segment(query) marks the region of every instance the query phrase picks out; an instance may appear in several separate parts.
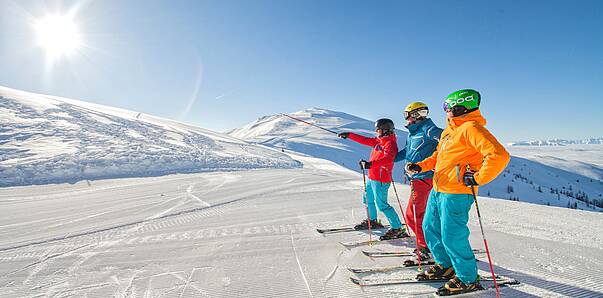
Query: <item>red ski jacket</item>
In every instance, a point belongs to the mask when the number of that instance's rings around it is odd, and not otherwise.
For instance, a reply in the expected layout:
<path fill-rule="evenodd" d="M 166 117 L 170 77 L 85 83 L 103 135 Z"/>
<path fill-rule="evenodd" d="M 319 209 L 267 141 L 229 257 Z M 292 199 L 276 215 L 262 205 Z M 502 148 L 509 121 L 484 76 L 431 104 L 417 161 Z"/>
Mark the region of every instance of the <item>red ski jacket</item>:
<path fill-rule="evenodd" d="M 386 136 L 369 138 L 352 133 L 348 133 L 350 139 L 359 143 L 373 148 L 371 153 L 370 160 L 371 165 L 368 171 L 368 177 L 373 180 L 379 181 L 384 183 L 388 183 L 392 181 L 392 172 L 394 164 L 394 160 L 398 151 L 396 135 L 392 134 Z"/>

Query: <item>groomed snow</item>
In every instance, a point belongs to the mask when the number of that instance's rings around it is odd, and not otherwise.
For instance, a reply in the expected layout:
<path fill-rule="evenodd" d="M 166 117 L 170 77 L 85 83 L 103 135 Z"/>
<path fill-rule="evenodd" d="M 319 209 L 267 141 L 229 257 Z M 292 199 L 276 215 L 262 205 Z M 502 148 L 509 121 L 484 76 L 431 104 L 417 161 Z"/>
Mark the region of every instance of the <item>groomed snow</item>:
<path fill-rule="evenodd" d="M 300 163 L 273 149 L 252 145 L 224 134 L 213 132 L 174 121 L 125 110 L 63 98 L 37 94 L 1 87 L 0 89 L 0 186 L 8 186 L 53 183 L 72 182 L 88 179 L 151 176 L 170 174 L 225 170 L 300 167 Z"/>
<path fill-rule="evenodd" d="M 347 250 L 338 241 L 368 240 L 368 234 L 357 232 L 321 236 L 314 228 L 354 224 L 364 218 L 361 176 L 327 161 L 304 157 L 304 169 L 269 169 L 250 171 L 185 174 L 155 177 L 101 180 L 85 183 L 0 188 L 0 199 L 3 215 L 0 219 L 0 297 L 424 297 L 439 285 L 406 285 L 360 288 L 349 281 L 351 274 L 345 267 L 373 267 L 399 265 L 403 258 L 369 259 L 360 250 L 410 250 L 415 246 L 411 239 Z M 521 285 L 502 289 L 503 297 L 601 297 L 603 293 L 603 214 L 479 197 L 479 203 L 496 272 L 522 281 Z M 474 207 L 470 214 L 471 241 L 474 248 L 483 248 Z M 415 271 L 408 270 L 363 277 L 380 278 L 414 275 Z M 409 186 L 398 184 L 397 190 L 404 205 L 409 195 Z M 487 277 L 489 269 L 484 257 L 479 257 L 480 273 Z M 493 290 L 472 297 L 495 297 Z M 397 207 L 394 193 L 390 190 L 390 203 Z"/>

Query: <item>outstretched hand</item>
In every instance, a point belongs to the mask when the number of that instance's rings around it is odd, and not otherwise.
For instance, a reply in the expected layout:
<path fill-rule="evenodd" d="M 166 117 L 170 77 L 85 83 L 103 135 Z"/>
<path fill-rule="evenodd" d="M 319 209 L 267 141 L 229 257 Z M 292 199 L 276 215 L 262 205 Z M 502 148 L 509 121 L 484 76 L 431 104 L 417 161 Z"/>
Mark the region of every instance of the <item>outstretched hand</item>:
<path fill-rule="evenodd" d="M 346 139 L 349 137 L 349 132 L 342 132 L 344 133 L 339 133 L 337 136 L 341 138 Z"/>

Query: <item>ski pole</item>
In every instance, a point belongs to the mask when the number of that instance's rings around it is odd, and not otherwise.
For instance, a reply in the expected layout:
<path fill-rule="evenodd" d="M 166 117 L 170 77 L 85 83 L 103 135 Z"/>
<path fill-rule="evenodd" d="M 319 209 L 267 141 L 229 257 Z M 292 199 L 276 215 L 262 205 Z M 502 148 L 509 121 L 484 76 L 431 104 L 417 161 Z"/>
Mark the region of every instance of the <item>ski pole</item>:
<path fill-rule="evenodd" d="M 312 123 L 310 123 L 301 119 L 294 117 L 284 113 L 280 115 L 282 115 L 297 121 L 302 122 L 311 126 L 317 127 L 318 128 L 329 132 L 335 134 L 337 134 L 337 132 L 328 129 L 317 125 Z"/>
<path fill-rule="evenodd" d="M 414 188 L 414 182 L 412 178 L 413 177 L 409 177 L 410 181 L 411 191 L 413 199 L 413 206 L 414 224 L 415 240 L 417 253 L 418 265 L 419 263 L 418 270 L 420 271 L 422 270 L 421 261 L 421 256 L 420 254 L 421 252 L 419 248 L 418 239 L 417 215 L 416 210 L 416 194 Z"/>
<path fill-rule="evenodd" d="M 497 282 L 496 276 L 494 272 L 493 264 L 491 258 L 486 238 L 484 233 L 483 226 L 479 209 L 477 198 L 474 187 L 475 186 L 471 185 L 471 189 L 475 204 L 481 231 L 482 236 L 484 243 L 485 248 L 488 259 L 491 272 L 496 292 L 497 298 L 500 298 L 500 294 L 499 289 Z"/>
<path fill-rule="evenodd" d="M 408 225 L 405 220 L 405 217 L 403 209 L 399 198 L 395 184 L 395 180 L 394 182 L 392 178 L 392 184 L 397 201 L 401 212 L 404 223 L 405 226 L 408 227 Z"/>
<path fill-rule="evenodd" d="M 361 166 L 363 177 L 364 195 L 365 207 L 367 215 L 367 219 L 369 235 L 369 245 L 373 246 L 372 245 L 372 239 L 371 222 L 369 210 L 368 205 L 368 196 L 366 182 L 366 178 L 365 169 L 361 164 Z"/>

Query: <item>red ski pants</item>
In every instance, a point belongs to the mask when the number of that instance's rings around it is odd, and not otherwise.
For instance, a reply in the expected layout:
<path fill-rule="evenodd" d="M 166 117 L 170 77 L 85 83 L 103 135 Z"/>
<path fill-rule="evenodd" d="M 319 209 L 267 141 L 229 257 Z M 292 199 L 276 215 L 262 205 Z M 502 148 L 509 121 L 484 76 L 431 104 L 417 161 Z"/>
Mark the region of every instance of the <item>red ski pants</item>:
<path fill-rule="evenodd" d="M 432 179 L 428 178 L 422 179 L 415 179 L 411 181 L 411 192 L 405 214 L 405 222 L 412 230 L 416 236 L 416 241 L 421 248 L 426 248 L 428 244 L 426 244 L 422 227 L 423 220 L 428 199 L 432 186 Z M 416 224 L 415 221 L 415 214 L 416 216 Z"/>

